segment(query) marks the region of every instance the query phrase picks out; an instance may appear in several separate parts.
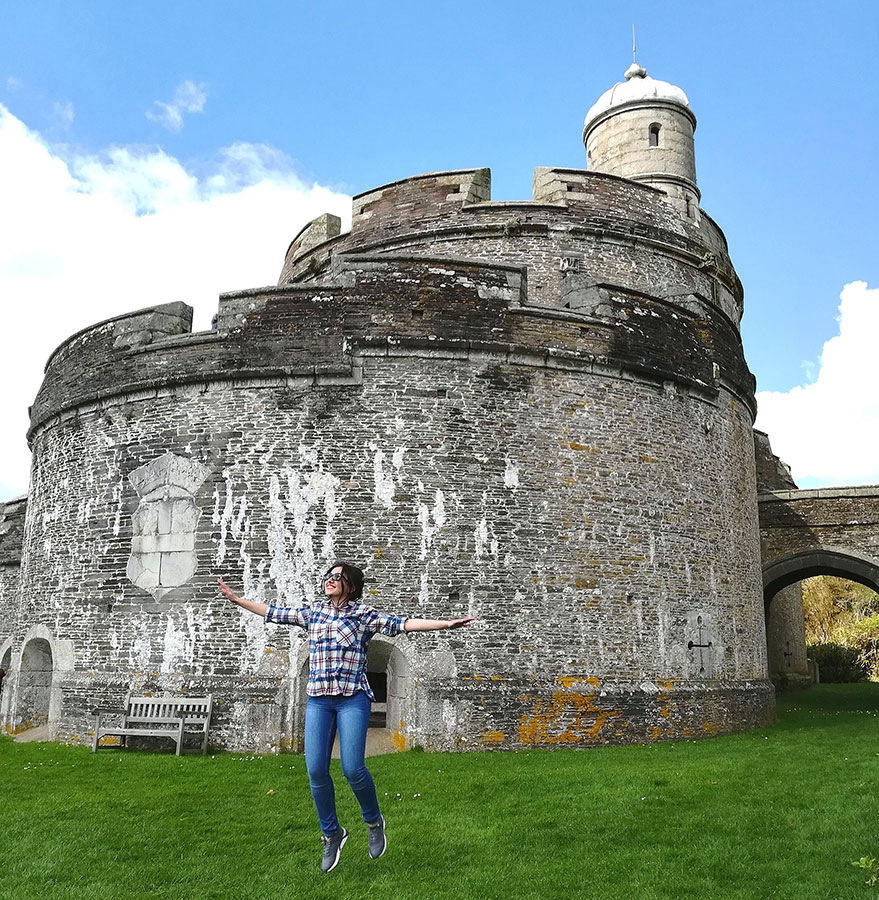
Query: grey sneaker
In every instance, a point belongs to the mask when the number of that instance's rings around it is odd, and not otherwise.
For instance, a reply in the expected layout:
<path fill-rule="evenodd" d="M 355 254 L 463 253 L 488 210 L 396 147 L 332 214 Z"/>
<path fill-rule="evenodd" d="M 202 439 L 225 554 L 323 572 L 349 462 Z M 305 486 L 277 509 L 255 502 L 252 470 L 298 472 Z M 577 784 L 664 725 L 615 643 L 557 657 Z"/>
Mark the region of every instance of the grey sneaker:
<path fill-rule="evenodd" d="M 328 873 L 338 864 L 342 847 L 343 847 L 348 837 L 348 831 L 341 827 L 333 835 L 327 836 L 322 836 L 323 848 L 321 867 L 323 873 Z"/>
<path fill-rule="evenodd" d="M 368 845 L 370 857 L 374 859 L 378 859 L 385 853 L 387 846 L 387 839 L 385 833 L 385 821 L 382 815 L 376 823 L 368 823 Z"/>

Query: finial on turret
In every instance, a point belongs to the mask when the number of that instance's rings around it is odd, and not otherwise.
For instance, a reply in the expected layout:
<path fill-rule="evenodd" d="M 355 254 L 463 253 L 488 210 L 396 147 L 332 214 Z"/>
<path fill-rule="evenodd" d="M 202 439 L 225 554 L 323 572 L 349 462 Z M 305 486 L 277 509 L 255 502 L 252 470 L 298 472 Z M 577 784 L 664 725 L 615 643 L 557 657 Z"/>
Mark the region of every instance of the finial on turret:
<path fill-rule="evenodd" d="M 647 76 L 647 71 L 637 63 L 636 53 L 635 28 L 634 23 L 632 27 L 633 41 L 633 64 L 626 70 L 625 75 L 626 80 L 628 81 L 635 77 L 643 78 Z"/>
<path fill-rule="evenodd" d="M 648 71 L 645 69 L 636 62 L 635 62 L 625 71 L 625 79 L 628 81 L 635 77 L 642 78 L 646 77 Z"/>

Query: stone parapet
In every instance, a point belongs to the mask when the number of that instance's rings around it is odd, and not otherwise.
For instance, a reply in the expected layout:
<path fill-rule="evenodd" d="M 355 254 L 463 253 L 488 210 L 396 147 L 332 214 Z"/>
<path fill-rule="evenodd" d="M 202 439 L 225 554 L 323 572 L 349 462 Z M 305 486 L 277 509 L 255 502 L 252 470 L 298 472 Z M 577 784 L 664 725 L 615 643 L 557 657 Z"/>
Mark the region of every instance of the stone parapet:
<path fill-rule="evenodd" d="M 532 303 L 550 307 L 562 307 L 561 277 L 564 260 L 577 260 L 583 275 L 621 288 L 672 297 L 696 293 L 725 313 L 737 326 L 742 314 L 742 287 L 731 265 L 723 233 L 709 217 L 700 215 L 698 222 L 683 215 L 661 190 L 611 175 L 580 170 L 542 167 L 535 170 L 533 200 L 513 203 L 490 201 L 490 170 L 483 169 L 431 174 L 405 179 L 355 197 L 351 231 L 314 246 L 306 253 L 291 245 L 278 284 L 321 279 L 333 255 L 348 252 L 375 252 L 460 257 L 527 266 Z"/>
<path fill-rule="evenodd" d="M 140 311 L 79 333 L 51 356 L 42 386 L 31 411 L 31 433 L 78 408 L 104 404 L 113 397 L 152 396 L 171 389 L 203 390 L 215 383 L 245 386 L 260 382 L 359 377 L 358 356 L 383 346 L 390 353 L 489 353 L 530 365 L 563 364 L 579 370 L 628 373 L 661 384 L 668 381 L 711 397 L 726 388 L 753 410 L 753 378 L 745 364 L 737 331 L 727 318 L 697 300 L 691 312 L 672 302 L 571 276 L 566 285 L 568 309 L 552 310 L 531 305 L 524 270 L 510 264 L 383 255 L 341 255 L 323 281 L 222 294 L 216 332 L 153 335 L 147 344 L 119 339 L 120 334 L 142 333 L 144 322 L 172 321 L 175 330 L 189 319 L 185 311 L 171 320 L 165 307 Z"/>

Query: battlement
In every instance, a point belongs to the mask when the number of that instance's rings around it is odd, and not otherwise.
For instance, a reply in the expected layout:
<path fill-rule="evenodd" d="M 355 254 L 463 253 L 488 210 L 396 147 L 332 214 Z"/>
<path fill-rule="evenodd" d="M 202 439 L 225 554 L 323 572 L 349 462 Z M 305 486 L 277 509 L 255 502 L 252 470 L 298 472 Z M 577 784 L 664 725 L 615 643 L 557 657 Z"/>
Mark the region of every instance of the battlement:
<path fill-rule="evenodd" d="M 146 400 L 159 394 L 197 392 L 219 382 L 232 387 L 355 384 L 361 376 L 362 356 L 440 354 L 460 360 L 481 353 L 526 366 L 561 366 L 575 370 L 626 373 L 659 384 L 672 381 L 713 398 L 723 384 L 749 407 L 753 405 L 753 379 L 743 361 L 737 329 L 699 296 L 675 304 L 608 283 L 570 282 L 569 309 L 551 310 L 531 304 L 526 268 L 502 262 L 381 254 L 338 255 L 322 280 L 233 292 L 220 296 L 216 332 L 191 333 L 182 330 L 191 320 L 191 309 L 182 304 L 159 306 L 103 322 L 74 336 L 51 356 L 42 387 L 31 410 L 30 441 L 42 427 L 77 410 L 95 408 L 117 396 Z"/>
<path fill-rule="evenodd" d="M 406 178 L 353 197 L 352 229 L 342 235 L 338 218 L 324 215 L 303 228 L 290 245 L 278 284 L 300 283 L 324 278 L 332 266 L 333 257 L 347 253 L 401 253 L 506 262 L 528 267 L 531 304 L 559 308 L 565 306 L 564 293 L 558 274 L 566 259 L 595 281 L 613 283 L 625 289 L 655 293 L 670 297 L 695 293 L 707 297 L 737 325 L 742 315 L 742 288 L 729 259 L 725 236 L 712 220 L 700 210 L 699 221 L 686 217 L 661 189 L 613 175 L 576 169 L 539 167 L 534 171 L 532 199 L 514 202 L 491 201 L 490 171 L 485 168 L 433 173 Z M 660 279 L 652 271 L 662 262 Z"/>

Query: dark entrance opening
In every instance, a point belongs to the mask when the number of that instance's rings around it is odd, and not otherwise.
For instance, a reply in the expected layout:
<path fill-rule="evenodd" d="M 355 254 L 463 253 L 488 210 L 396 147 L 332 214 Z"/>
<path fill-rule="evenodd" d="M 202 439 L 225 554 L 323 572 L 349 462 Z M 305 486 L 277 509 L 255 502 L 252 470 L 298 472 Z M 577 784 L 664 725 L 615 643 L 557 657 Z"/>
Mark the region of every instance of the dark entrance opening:
<path fill-rule="evenodd" d="M 387 670 L 373 671 L 368 669 L 367 676 L 369 683 L 375 697 L 369 721 L 369 728 L 387 728 L 387 693 L 388 685 Z"/>

